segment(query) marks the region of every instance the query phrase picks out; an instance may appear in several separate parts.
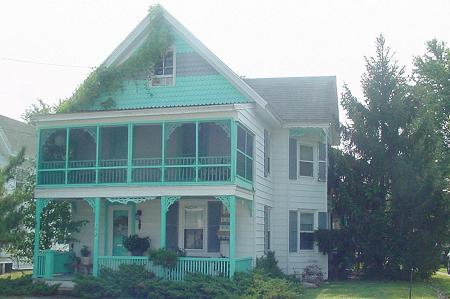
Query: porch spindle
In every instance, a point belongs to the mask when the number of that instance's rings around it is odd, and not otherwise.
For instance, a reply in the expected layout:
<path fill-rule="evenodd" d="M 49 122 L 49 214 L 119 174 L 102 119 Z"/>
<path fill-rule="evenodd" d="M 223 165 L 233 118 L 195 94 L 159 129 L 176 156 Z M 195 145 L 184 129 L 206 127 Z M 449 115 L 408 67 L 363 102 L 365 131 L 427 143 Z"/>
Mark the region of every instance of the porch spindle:
<path fill-rule="evenodd" d="M 93 255 L 93 276 L 98 276 L 98 271 L 99 243 L 99 232 L 100 212 L 100 198 L 95 198 L 94 201 L 94 220 L 94 234 Z"/>

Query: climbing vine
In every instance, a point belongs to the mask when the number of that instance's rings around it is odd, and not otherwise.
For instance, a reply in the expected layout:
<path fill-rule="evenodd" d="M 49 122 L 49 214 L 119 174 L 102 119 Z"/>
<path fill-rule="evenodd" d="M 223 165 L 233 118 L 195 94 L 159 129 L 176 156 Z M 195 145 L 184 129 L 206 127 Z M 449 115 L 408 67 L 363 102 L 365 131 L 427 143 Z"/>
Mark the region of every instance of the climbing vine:
<path fill-rule="evenodd" d="M 104 109 L 112 109 L 115 105 L 113 94 L 122 87 L 123 81 L 128 80 L 135 80 L 151 73 L 155 64 L 160 60 L 163 54 L 172 43 L 173 39 L 169 26 L 163 17 L 161 5 L 152 5 L 149 10 L 149 16 L 150 18 L 148 34 L 143 43 L 130 57 L 120 64 L 107 66 L 103 64 L 96 68 L 75 91 L 71 97 L 61 102 L 56 112 L 74 112 L 81 111 L 94 104 L 97 99 L 101 98 L 100 106 Z"/>

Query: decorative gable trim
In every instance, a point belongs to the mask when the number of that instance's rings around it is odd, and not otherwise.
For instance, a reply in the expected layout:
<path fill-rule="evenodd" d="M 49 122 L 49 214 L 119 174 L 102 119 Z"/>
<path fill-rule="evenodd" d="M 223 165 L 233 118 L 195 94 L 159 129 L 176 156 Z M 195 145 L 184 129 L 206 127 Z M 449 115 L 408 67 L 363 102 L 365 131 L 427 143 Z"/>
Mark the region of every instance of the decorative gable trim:
<path fill-rule="evenodd" d="M 255 102 L 264 109 L 267 109 L 267 102 L 236 74 L 227 66 L 211 51 L 179 22 L 163 8 L 161 8 L 164 17 L 178 34 L 200 55 L 215 69 L 231 83 L 236 88 L 244 95 Z M 146 30 L 150 22 L 150 17 L 147 15 L 127 37 L 112 53 L 105 61 L 105 65 L 107 66 L 124 61 L 142 41 L 144 36 L 146 35 Z M 269 110 L 268 113 L 273 114 Z"/>

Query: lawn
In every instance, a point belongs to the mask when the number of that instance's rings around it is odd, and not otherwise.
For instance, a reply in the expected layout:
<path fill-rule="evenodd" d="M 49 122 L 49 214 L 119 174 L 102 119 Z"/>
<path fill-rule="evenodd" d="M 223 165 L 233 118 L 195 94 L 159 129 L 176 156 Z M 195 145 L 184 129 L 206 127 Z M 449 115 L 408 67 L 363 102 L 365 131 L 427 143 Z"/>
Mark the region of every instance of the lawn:
<path fill-rule="evenodd" d="M 325 283 L 318 289 L 306 289 L 304 298 L 310 299 L 315 298 L 339 299 L 346 298 L 401 298 L 409 298 L 409 282 L 371 281 L 342 281 L 338 282 L 333 282 Z M 442 269 L 434 275 L 430 282 L 414 282 L 412 292 L 412 298 L 432 298 L 434 299 L 438 297 L 438 291 L 442 294 L 450 294 L 450 276 L 446 274 L 445 269 Z"/>

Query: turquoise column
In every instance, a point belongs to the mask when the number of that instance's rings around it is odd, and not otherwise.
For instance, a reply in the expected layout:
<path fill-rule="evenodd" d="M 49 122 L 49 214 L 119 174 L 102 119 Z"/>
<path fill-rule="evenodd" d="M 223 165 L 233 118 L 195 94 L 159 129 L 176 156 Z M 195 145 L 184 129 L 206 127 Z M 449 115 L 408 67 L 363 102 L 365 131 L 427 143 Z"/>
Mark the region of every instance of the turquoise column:
<path fill-rule="evenodd" d="M 33 277 L 36 278 L 37 276 L 38 269 L 38 265 L 39 245 L 40 241 L 41 213 L 43 208 L 43 204 L 42 199 L 36 199 L 35 216 L 35 222 L 34 241 L 33 262 Z"/>
<path fill-rule="evenodd" d="M 234 196 L 230 196 L 229 198 L 229 202 L 230 224 L 230 239 L 229 243 L 230 249 L 229 247 L 230 269 L 230 274 L 231 278 L 234 275 L 235 271 L 235 259 L 236 255 L 235 251 L 236 237 L 236 197 Z"/>
<path fill-rule="evenodd" d="M 104 205 L 104 220 L 105 218 L 104 225 L 104 251 L 103 255 L 108 256 L 109 254 L 108 245 L 109 247 L 109 204 L 108 200 L 105 200 Z"/>
<path fill-rule="evenodd" d="M 166 219 L 167 205 L 167 197 L 163 196 L 162 196 L 160 200 L 160 212 L 161 216 L 160 223 L 160 248 L 165 248 L 166 246 L 166 225 L 167 217 Z"/>
<path fill-rule="evenodd" d="M 93 257 L 93 276 L 98 276 L 98 266 L 99 246 L 99 238 L 100 206 L 100 198 L 95 198 L 94 201 L 94 236 Z"/>

